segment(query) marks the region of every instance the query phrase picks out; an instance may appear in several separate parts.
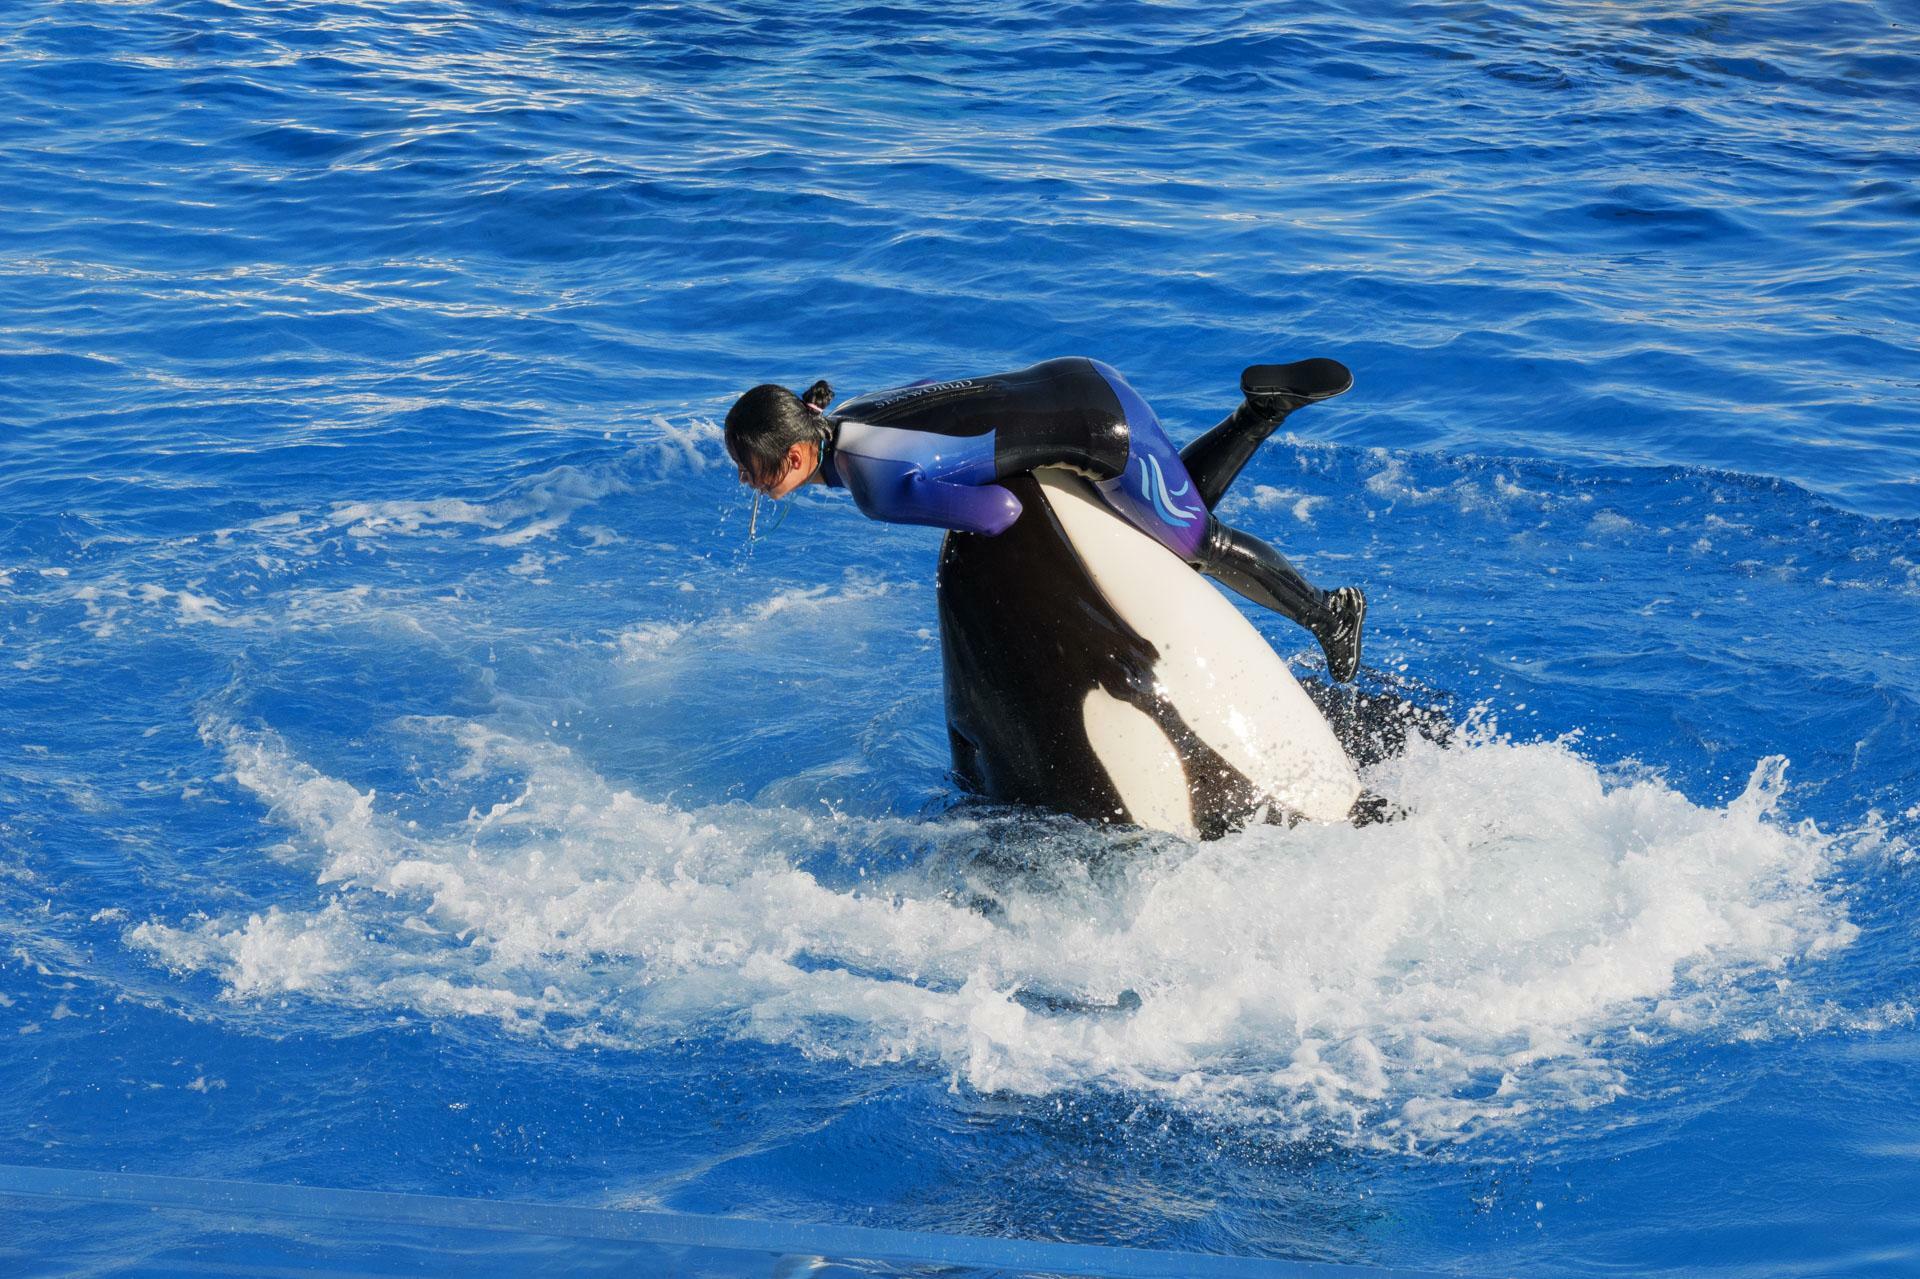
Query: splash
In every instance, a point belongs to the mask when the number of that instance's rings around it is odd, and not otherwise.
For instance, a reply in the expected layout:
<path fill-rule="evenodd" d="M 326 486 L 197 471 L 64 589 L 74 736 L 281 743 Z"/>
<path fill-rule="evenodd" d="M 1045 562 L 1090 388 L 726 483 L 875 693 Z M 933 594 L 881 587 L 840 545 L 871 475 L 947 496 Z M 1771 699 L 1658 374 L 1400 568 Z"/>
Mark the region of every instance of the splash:
<path fill-rule="evenodd" d="M 408 720 L 424 751 L 447 750 L 433 801 L 363 791 L 300 760 L 278 735 L 209 719 L 202 732 L 224 752 L 232 781 L 266 805 L 268 821 L 292 832 L 312 904 L 130 928 L 127 940 L 176 970 L 213 973 L 238 1005 L 290 996 L 357 1010 L 487 1018 L 564 1050 L 588 1044 L 634 1050 L 689 1033 L 744 1036 L 851 1063 L 922 1062 L 969 1089 L 1030 1095 L 1106 1087 L 1299 1136 L 1394 1147 L 1467 1137 L 1547 1111 L 1604 1104 L 1625 1090 L 1634 1047 L 1666 1036 L 1746 1034 L 1778 1013 L 1777 974 L 1851 942 L 1856 931 L 1824 880 L 1837 854 L 1834 838 L 1779 817 L 1785 761 L 1762 760 L 1742 794 L 1722 808 L 1698 806 L 1653 776 L 1600 770 L 1565 743 L 1514 744 L 1480 731 L 1443 748 L 1420 742 L 1367 778 L 1408 812 L 1390 825 L 1262 828 L 1202 846 L 1024 818 L 865 819 L 738 804 L 687 812 L 616 787 L 570 750 L 464 720 Z"/>

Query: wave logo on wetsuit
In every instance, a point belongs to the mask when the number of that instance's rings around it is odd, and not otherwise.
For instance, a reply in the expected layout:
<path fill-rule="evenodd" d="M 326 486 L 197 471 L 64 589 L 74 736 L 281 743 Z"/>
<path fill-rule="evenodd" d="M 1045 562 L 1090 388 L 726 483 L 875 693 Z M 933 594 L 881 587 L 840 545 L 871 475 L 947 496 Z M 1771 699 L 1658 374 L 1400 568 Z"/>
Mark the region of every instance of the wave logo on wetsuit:
<path fill-rule="evenodd" d="M 1189 524 L 1201 514 L 1176 505 L 1173 499 L 1190 491 L 1191 481 L 1184 482 L 1179 490 L 1170 493 L 1164 473 L 1157 460 L 1149 454 L 1140 457 L 1143 474 L 1142 486 L 1160 517 L 1167 522 L 1182 525 Z"/>

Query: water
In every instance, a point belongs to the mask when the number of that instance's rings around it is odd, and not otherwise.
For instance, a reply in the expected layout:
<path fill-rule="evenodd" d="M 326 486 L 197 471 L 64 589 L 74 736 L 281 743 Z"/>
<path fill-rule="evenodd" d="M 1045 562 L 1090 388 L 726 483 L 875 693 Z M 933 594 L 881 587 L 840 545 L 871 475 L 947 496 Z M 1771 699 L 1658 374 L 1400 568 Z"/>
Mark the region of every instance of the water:
<path fill-rule="evenodd" d="M 1914 840 L 1920 825 L 1920 378 L 1920 52 L 1905 5 L 1095 5 L 287 3 L 12 4 L 0 33 L 0 1163 L 682 1212 L 1484 1273 L 1899 1273 L 1920 1263 Z M 1121 367 L 1184 440 L 1226 411 L 1242 363 L 1328 353 L 1355 368 L 1354 392 L 1294 417 L 1227 506 L 1326 583 L 1368 587 L 1371 663 L 1446 695 L 1462 734 L 1369 772 L 1411 815 L 1390 826 L 1256 830 L 1202 847 L 959 804 L 947 779 L 928 530 L 874 525 L 819 493 L 755 546 L 713 422 L 745 384 L 829 377 L 841 391 L 1012 367 L 1069 352 Z M 206 1220 L 11 1201 L 0 1252 L 25 1270 L 170 1273 L 213 1255 Z M 256 1227 L 229 1260 L 386 1273 L 454 1256 L 452 1243 Z M 512 1254 L 530 1268 L 619 1264 L 566 1241 Z M 1316 664 L 1305 632 L 1257 617 L 1280 650 Z"/>

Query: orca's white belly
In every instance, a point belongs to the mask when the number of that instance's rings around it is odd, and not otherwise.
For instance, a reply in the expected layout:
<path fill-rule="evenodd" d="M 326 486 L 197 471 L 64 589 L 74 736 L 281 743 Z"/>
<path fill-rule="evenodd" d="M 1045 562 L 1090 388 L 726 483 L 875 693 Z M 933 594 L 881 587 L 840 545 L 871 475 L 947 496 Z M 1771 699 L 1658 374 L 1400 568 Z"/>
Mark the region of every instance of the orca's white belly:
<path fill-rule="evenodd" d="M 1354 768 L 1328 724 L 1282 660 L 1233 604 L 1189 565 L 1112 511 L 1083 479 L 1068 472 L 1046 469 L 1035 473 L 1045 497 L 1091 578 L 1121 619 L 1157 649 L 1156 690 L 1194 733 L 1273 803 L 1312 820 L 1345 820 L 1361 790 Z M 1189 780 L 1175 745 L 1149 715 L 1096 687 L 1087 694 L 1082 708 L 1087 738 L 1136 823 L 1193 837 Z"/>

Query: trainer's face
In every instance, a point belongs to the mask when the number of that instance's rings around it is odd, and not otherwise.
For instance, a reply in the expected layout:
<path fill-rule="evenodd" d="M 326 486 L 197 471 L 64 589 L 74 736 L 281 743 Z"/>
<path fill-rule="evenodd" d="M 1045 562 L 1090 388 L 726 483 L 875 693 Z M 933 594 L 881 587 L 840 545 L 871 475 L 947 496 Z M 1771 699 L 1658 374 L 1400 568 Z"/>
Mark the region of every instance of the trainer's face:
<path fill-rule="evenodd" d="M 785 497 L 813 477 L 818 467 L 818 447 L 808 441 L 791 445 L 782 461 L 777 475 L 765 480 L 757 480 L 743 466 L 739 471 L 740 481 L 775 499 Z"/>

